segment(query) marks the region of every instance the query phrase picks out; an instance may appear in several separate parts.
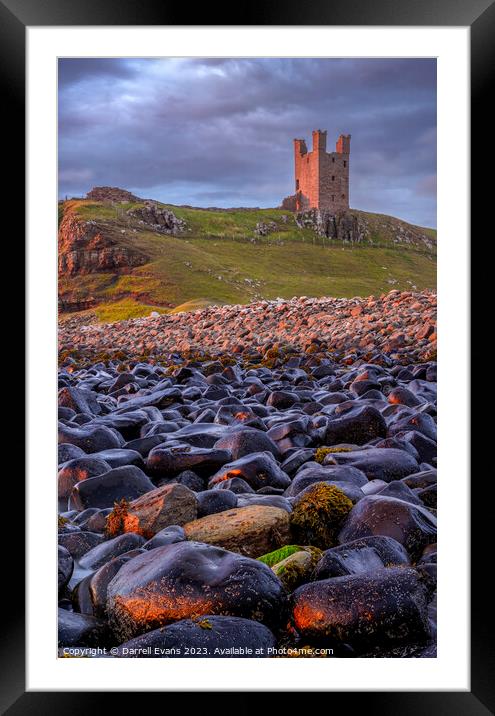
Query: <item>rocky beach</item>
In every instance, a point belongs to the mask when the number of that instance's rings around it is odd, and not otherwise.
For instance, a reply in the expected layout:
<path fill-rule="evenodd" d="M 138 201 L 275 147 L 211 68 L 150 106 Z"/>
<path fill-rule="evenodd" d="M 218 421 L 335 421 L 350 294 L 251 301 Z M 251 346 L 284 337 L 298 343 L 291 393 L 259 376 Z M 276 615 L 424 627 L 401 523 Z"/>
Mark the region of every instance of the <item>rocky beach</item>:
<path fill-rule="evenodd" d="M 59 655 L 123 658 L 436 657 L 436 294 L 432 291 L 395 291 L 367 298 L 299 298 L 210 307 L 190 312 L 158 314 L 102 325 L 91 311 L 62 315 L 59 325 L 59 424 L 58 521 Z"/>

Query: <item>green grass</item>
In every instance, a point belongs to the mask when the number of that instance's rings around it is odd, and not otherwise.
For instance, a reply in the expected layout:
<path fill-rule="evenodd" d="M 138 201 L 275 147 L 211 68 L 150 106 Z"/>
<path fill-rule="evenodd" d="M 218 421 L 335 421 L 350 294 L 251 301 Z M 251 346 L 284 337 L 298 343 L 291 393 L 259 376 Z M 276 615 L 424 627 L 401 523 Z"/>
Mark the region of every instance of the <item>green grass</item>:
<path fill-rule="evenodd" d="M 114 240 L 147 256 L 147 263 L 124 274 L 100 273 L 60 278 L 59 289 L 62 296 L 94 299 L 100 303 L 96 310 L 99 320 L 106 322 L 148 314 L 153 310 L 169 311 L 194 310 L 210 304 L 244 303 L 262 298 L 328 295 L 346 297 L 376 295 L 393 289 L 433 289 L 436 285 L 436 253 L 421 243 L 394 244 L 394 231 L 401 225 L 414 235 L 435 238 L 436 231 L 412 226 L 392 217 L 359 212 L 367 221 L 373 241 L 350 245 L 318 237 L 309 229 L 301 230 L 296 226 L 293 215 L 278 209 L 212 211 L 169 206 L 176 215 L 187 222 L 187 232 L 177 237 L 146 231 L 125 212 L 139 204 L 112 205 L 86 201 L 69 202 L 83 220 L 93 219 L 101 223 Z M 255 237 L 254 229 L 258 221 L 276 221 L 277 230 L 265 237 Z"/>

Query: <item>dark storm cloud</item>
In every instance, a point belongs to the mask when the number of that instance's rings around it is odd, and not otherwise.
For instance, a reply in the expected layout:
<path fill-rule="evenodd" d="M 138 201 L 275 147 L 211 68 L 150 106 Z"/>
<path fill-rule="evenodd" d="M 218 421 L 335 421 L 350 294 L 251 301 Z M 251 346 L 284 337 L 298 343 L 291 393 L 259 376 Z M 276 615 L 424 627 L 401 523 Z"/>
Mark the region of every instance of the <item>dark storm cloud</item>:
<path fill-rule="evenodd" d="M 436 68 L 434 60 L 244 59 L 64 59 L 59 65 L 59 195 L 83 195 L 94 185 L 106 184 L 124 187 L 141 195 L 174 203 L 226 206 L 275 206 L 293 190 L 293 137 L 305 137 L 310 145 L 312 128 L 327 128 L 330 151 L 339 133 L 351 133 L 351 205 L 357 208 L 395 215 L 418 224 L 435 225 L 436 123 Z"/>

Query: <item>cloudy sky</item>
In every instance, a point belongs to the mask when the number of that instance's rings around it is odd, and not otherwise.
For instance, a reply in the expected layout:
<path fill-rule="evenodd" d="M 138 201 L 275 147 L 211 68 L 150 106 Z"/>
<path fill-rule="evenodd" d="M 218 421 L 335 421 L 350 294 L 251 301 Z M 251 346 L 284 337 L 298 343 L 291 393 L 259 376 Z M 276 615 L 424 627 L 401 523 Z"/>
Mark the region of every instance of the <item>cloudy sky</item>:
<path fill-rule="evenodd" d="M 396 216 L 416 224 L 436 226 L 436 60 L 421 59 L 126 59 L 59 59 L 59 197 L 83 195 L 94 185 L 120 186 L 141 196 L 176 204 L 200 206 L 274 206 L 294 191 L 292 138 L 299 137 L 311 142 L 312 129 L 328 129 L 328 151 L 332 151 L 339 133 L 351 133 L 350 198 L 351 207 Z"/>

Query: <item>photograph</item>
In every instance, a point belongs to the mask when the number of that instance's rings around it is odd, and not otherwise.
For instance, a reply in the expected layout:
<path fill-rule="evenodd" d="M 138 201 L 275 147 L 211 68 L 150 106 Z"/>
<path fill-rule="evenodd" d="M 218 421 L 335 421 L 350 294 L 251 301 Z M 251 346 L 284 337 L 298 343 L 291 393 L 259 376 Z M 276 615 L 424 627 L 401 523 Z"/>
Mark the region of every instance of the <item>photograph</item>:
<path fill-rule="evenodd" d="M 58 463 L 57 481 L 58 593 L 57 658 L 437 659 L 437 59 L 433 57 L 79 57 L 57 57 L 57 179 L 58 241 Z M 440 536 L 450 494 L 442 491 L 438 511 Z"/>

